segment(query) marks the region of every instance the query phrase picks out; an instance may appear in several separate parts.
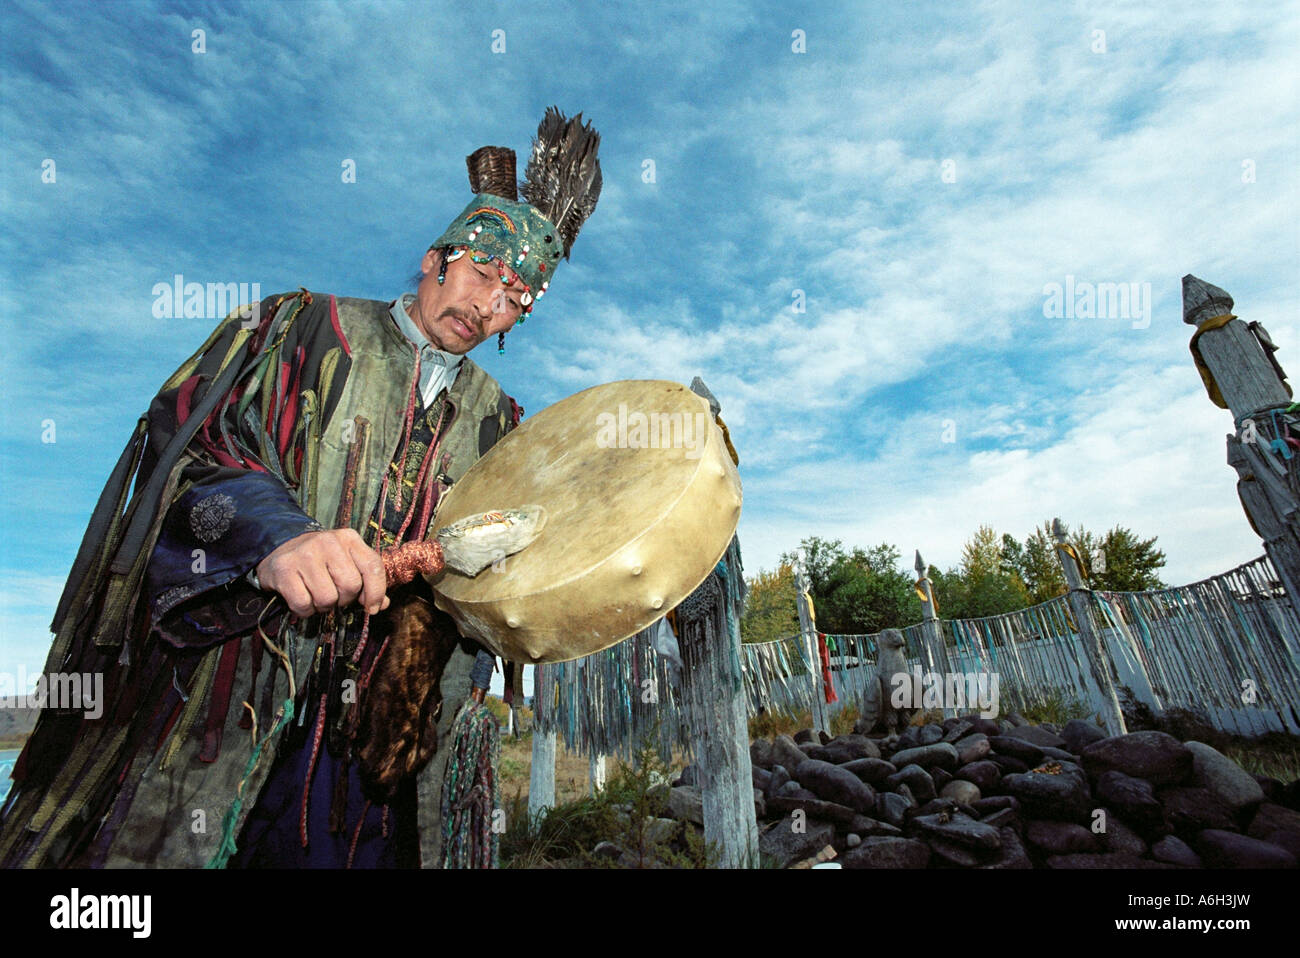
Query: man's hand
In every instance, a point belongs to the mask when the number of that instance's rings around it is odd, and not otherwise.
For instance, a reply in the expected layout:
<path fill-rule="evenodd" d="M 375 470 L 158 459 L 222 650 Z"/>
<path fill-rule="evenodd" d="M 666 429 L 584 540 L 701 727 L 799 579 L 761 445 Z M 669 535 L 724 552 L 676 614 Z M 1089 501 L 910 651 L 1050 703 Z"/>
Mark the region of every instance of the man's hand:
<path fill-rule="evenodd" d="M 355 530 L 347 529 L 309 531 L 279 546 L 257 565 L 255 572 L 262 587 L 279 593 L 294 614 L 303 617 L 347 606 L 359 598 L 366 609 L 372 615 L 387 608 L 391 602 L 385 593 L 387 585 L 383 563 L 378 553 L 367 545 Z"/>

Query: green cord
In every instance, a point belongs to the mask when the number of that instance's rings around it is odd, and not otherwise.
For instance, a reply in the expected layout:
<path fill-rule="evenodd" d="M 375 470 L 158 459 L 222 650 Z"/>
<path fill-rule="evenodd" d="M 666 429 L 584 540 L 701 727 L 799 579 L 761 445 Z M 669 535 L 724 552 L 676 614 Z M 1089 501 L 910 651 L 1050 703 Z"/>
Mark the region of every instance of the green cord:
<path fill-rule="evenodd" d="M 282 716 L 270 733 L 258 744 L 251 755 L 233 801 L 223 820 L 223 832 L 222 839 L 212 859 L 205 865 L 205 869 L 225 869 L 230 858 L 237 850 L 234 834 L 236 822 L 242 809 L 242 795 L 244 787 L 260 760 L 264 746 L 273 737 L 294 717 L 294 704 L 292 699 L 286 699 L 282 708 Z"/>

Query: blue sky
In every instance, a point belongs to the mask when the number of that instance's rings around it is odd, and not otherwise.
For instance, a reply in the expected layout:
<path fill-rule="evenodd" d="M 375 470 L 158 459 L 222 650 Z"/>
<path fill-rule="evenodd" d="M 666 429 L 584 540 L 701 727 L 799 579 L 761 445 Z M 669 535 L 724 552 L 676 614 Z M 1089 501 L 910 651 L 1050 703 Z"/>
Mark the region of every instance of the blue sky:
<path fill-rule="evenodd" d="M 705 379 L 718 397 L 743 461 L 742 549 L 751 575 L 811 534 L 865 546 L 885 541 L 947 568 L 980 522 L 1021 537 L 1052 515 L 1100 531 L 1119 523 L 1160 541 L 1176 584 L 1222 571 L 1262 552 L 1238 504 L 1223 442 L 1231 417 L 1208 402 L 1189 357 L 1178 280 L 1190 271 L 1232 292 L 1240 315 L 1268 326 L 1283 365 L 1300 371 L 1295 324 L 1300 293 L 1300 148 L 1297 5 L 967 4 L 738 4 L 133 3 L 42 5 L 19 0 L 0 8 L 0 316 L 4 324 L 0 434 L 0 670 L 39 669 L 48 646 L 47 625 L 94 502 L 133 425 L 164 378 L 204 340 L 215 320 L 153 318 L 153 285 L 172 280 L 260 283 L 264 296 L 295 287 L 386 300 L 403 290 L 424 249 L 469 199 L 463 157 L 489 142 L 525 151 L 547 105 L 585 114 L 602 134 L 603 197 L 552 289 L 500 358 L 489 345 L 474 355 L 531 413 L 596 383 L 625 378 Z M 1045 286 L 1075 282 L 1151 284 L 1149 320 L 1045 317 Z M 204 30 L 206 53 L 193 52 L 192 30 Z"/>

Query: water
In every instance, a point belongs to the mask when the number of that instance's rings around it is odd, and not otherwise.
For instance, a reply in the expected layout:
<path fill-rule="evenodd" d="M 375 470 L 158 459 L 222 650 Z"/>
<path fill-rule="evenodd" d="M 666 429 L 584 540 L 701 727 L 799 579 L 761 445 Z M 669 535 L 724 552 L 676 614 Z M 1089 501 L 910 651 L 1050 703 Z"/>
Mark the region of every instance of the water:
<path fill-rule="evenodd" d="M 10 774 L 21 750 L 17 749 L 0 750 L 0 803 L 2 803 L 7 795 L 11 785 Z"/>

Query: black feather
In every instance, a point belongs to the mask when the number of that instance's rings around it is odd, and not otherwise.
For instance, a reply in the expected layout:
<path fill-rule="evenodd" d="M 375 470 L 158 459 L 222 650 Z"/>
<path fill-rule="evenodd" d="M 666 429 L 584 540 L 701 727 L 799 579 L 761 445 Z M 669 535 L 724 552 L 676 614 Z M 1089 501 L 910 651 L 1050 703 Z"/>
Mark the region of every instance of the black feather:
<path fill-rule="evenodd" d="M 583 126 L 581 113 L 568 120 L 554 107 L 549 107 L 539 128 L 519 191 L 523 198 L 557 226 L 566 260 L 582 226 L 596 207 L 602 185 L 600 166 L 597 155 L 600 137 L 589 122 Z"/>

